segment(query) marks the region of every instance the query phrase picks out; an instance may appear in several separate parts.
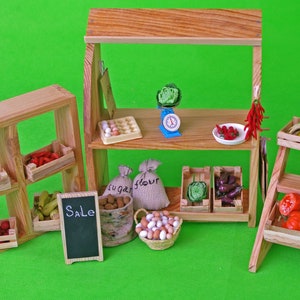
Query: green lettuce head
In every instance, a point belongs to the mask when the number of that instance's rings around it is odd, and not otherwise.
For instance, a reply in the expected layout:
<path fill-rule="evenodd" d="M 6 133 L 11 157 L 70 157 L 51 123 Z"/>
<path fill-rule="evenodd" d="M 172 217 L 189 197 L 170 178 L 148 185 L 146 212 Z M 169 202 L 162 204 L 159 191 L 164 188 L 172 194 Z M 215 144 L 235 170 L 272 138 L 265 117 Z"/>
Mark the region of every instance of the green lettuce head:
<path fill-rule="evenodd" d="M 181 93 L 180 89 L 174 84 L 172 83 L 164 86 L 161 90 L 157 92 L 157 97 L 156 95 L 158 106 L 161 107 L 173 107 L 177 106 L 180 102 L 181 98 Z"/>

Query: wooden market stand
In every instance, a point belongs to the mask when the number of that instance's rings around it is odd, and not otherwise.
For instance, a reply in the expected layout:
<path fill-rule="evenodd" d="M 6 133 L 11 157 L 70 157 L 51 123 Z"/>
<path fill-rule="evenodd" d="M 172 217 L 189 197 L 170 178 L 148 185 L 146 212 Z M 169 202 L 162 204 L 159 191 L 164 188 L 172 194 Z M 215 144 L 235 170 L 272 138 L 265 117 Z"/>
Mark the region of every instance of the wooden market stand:
<path fill-rule="evenodd" d="M 159 122 L 159 115 L 156 109 L 127 108 L 121 109 L 117 108 L 114 103 L 107 103 L 111 108 L 111 116 L 105 107 L 103 94 L 103 90 L 100 82 L 104 75 L 101 69 L 101 57 L 100 52 L 101 44 L 107 43 L 160 44 L 181 44 L 249 46 L 253 48 L 252 80 L 253 92 L 256 87 L 261 87 L 261 11 L 257 10 L 188 9 L 90 9 L 85 39 L 86 45 L 84 72 L 84 128 L 88 183 L 89 190 L 100 190 L 108 182 L 108 149 L 148 149 L 171 150 L 238 150 L 250 152 L 249 190 L 245 191 L 244 208 L 243 213 L 225 213 L 221 212 L 207 213 L 181 212 L 179 208 L 180 196 L 180 187 L 166 188 L 171 202 L 168 208 L 186 220 L 201 221 L 246 222 L 252 227 L 256 225 L 256 217 L 259 155 L 259 140 L 253 139 L 236 146 L 230 147 L 217 143 L 211 133 L 216 123 L 224 123 L 229 120 L 243 124 L 248 110 L 225 109 L 175 109 L 182 121 L 182 136 L 166 140 L 157 129 Z M 96 128 L 99 121 L 111 118 L 120 118 L 132 115 L 140 126 L 144 138 L 107 145 L 104 145 Z M 254 92 L 249 98 L 253 100 L 255 96 Z"/>
<path fill-rule="evenodd" d="M 80 135 L 76 100 L 75 96 L 58 85 L 53 85 L 18 96 L 0 102 L 0 166 L 7 171 L 11 183 L 9 187 L 0 190 L 0 195 L 6 197 L 8 212 L 10 216 L 16 217 L 18 229 L 18 243 L 23 243 L 41 234 L 42 233 L 34 231 L 31 213 L 30 201 L 27 190 L 27 186 L 56 174 L 61 173 L 62 177 L 64 192 L 81 191 L 86 190 L 85 183 L 82 153 Z M 26 171 L 26 164 L 23 146 L 19 138 L 19 130 L 18 125 L 22 122 L 40 115 L 53 112 L 54 118 L 54 124 L 49 123 L 49 127 L 54 125 L 56 129 L 56 141 L 72 149 L 73 155 L 64 155 L 52 163 L 45 164 L 44 166 L 34 169 L 35 175 L 34 180 L 30 180 Z M 36 151 L 44 150 L 52 146 L 50 144 Z"/>

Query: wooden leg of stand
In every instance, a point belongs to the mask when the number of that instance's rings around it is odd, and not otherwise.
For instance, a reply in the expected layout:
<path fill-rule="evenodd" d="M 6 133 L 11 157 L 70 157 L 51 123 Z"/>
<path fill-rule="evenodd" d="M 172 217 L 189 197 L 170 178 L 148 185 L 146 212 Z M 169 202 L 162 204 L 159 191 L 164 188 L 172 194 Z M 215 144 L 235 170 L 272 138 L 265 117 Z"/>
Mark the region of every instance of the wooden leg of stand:
<path fill-rule="evenodd" d="M 273 171 L 268 190 L 261 217 L 259 224 L 258 230 L 255 241 L 250 260 L 249 267 L 249 272 L 256 272 L 266 255 L 270 248 L 272 243 L 268 242 L 264 240 L 264 229 L 269 215 L 274 203 L 277 199 L 277 184 L 285 169 L 288 155 L 290 149 L 285 147 L 280 147 L 277 155 Z"/>

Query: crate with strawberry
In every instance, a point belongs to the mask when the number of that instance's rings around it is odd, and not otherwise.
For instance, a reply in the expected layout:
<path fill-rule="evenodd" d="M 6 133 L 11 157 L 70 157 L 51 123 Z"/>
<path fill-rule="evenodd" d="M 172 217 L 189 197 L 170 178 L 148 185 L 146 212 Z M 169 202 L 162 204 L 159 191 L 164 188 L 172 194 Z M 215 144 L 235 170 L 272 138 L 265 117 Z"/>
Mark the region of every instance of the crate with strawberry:
<path fill-rule="evenodd" d="M 11 217 L 7 219 L 0 220 L 0 249 L 4 249 L 16 247 L 18 246 L 17 237 L 17 232 L 16 219 L 15 217 Z"/>
<path fill-rule="evenodd" d="M 27 179 L 33 182 L 43 178 L 50 174 L 57 172 L 68 166 L 72 165 L 75 161 L 75 156 L 72 148 L 66 146 L 62 144 L 57 141 L 53 141 L 51 144 L 42 148 L 23 157 Z"/>

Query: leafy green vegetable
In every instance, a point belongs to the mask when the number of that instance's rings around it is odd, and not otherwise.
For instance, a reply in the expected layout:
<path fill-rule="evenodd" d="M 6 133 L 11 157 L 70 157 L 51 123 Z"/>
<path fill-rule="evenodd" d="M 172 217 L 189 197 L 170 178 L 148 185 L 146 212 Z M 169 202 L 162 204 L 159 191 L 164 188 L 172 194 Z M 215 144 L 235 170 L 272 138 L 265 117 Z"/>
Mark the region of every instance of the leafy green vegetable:
<path fill-rule="evenodd" d="M 187 191 L 187 197 L 190 201 L 194 202 L 198 202 L 201 201 L 207 197 L 207 186 L 205 182 L 203 181 L 197 181 L 199 182 L 194 181 L 193 182 L 189 184 Z"/>
<path fill-rule="evenodd" d="M 173 107 L 178 105 L 181 99 L 181 92 L 180 90 L 175 84 L 171 83 L 172 84 L 168 84 L 161 89 L 161 90 L 157 92 L 157 102 L 160 107 Z"/>

